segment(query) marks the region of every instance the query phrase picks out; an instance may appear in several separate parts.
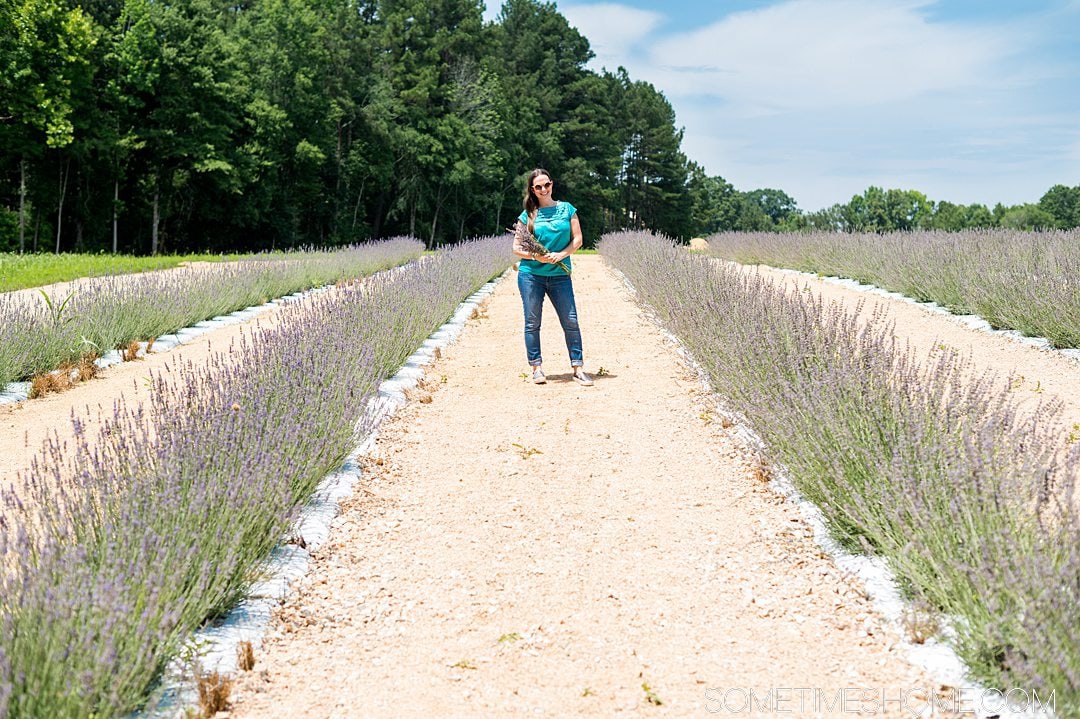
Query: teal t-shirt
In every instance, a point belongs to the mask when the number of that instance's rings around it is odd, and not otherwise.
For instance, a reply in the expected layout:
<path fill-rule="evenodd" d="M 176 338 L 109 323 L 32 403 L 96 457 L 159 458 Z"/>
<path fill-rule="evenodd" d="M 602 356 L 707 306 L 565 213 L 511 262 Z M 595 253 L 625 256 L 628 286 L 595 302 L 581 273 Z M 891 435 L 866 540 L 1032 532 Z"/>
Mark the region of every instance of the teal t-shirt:
<path fill-rule="evenodd" d="M 558 201 L 553 207 L 539 207 L 534 223 L 534 235 L 550 252 L 559 252 L 568 247 L 572 240 L 571 227 L 571 219 L 576 213 L 576 208 L 568 202 Z M 552 276 L 564 276 L 567 274 L 556 264 L 542 263 L 534 260 L 522 259 L 519 268 L 520 272 Z M 518 219 L 524 224 L 528 225 L 528 214 L 523 211 Z M 571 270 L 571 258 L 567 257 L 563 262 Z"/>

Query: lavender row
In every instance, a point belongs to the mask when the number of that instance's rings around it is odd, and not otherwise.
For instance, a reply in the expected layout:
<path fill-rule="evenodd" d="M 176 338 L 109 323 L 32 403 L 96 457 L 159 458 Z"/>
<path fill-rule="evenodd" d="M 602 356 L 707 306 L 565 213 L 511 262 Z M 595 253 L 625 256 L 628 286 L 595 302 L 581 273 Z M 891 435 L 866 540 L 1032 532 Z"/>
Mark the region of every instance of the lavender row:
<path fill-rule="evenodd" d="M 1061 715 L 1080 710 L 1080 526 L 1073 502 L 1080 447 L 1063 450 L 1057 423 L 1061 408 L 1049 405 L 1027 415 L 1018 410 L 1002 379 L 976 374 L 957 356 L 942 355 L 930 366 L 920 366 L 892 335 L 892 326 L 880 320 L 860 325 L 854 315 L 809 294 L 783 288 L 645 233 L 624 233 L 604 237 L 599 248 L 604 257 L 625 275 L 641 299 L 696 358 L 722 402 L 760 436 L 772 461 L 781 466 L 801 494 L 821 508 L 833 536 L 846 548 L 884 557 L 911 601 L 956 620 L 956 650 L 974 672 L 991 685 L 1056 691 Z"/>
<path fill-rule="evenodd" d="M 83 279 L 68 296 L 25 293 L 0 295 L 0 387 L 56 368 L 89 352 L 99 356 L 137 340 L 150 340 L 207 319 L 302 290 L 359 277 L 416 259 L 424 249 L 421 242 L 404 237 L 331 251 L 302 252 L 285 259 L 256 259 L 227 264 L 140 274 Z"/>
<path fill-rule="evenodd" d="M 712 254 L 745 264 L 764 264 L 850 278 L 923 301 L 936 303 L 956 313 L 980 315 L 996 329 L 1013 329 L 1031 337 L 1045 337 L 1056 348 L 1080 348 L 1080 230 L 1037 232 L 986 229 L 957 232 L 922 232 L 878 234 L 804 233 L 722 233 L 708 238 Z"/>
<path fill-rule="evenodd" d="M 77 440 L 66 447 L 54 442 L 34 465 L 28 502 L 7 493 L 0 519 L 0 560 L 7 571 L 0 578 L 0 717 L 120 717 L 144 702 L 164 667 L 196 627 L 227 610 L 259 576 L 259 568 L 319 481 L 339 464 L 368 431 L 366 409 L 377 388 L 453 311 L 462 298 L 508 267 L 513 259 L 505 237 L 463 244 L 399 269 L 283 309 L 275 329 L 258 328 L 205 364 L 176 366 L 169 375 L 156 376 L 150 408 L 117 407 L 93 432 L 76 422 Z"/>

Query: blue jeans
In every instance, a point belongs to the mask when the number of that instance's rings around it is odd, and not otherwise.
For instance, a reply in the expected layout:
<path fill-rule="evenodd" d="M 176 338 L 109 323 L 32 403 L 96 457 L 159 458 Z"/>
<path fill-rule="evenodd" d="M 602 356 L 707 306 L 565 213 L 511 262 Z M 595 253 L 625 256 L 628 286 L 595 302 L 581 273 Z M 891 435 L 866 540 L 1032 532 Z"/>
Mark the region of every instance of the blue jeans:
<path fill-rule="evenodd" d="M 545 295 L 549 298 L 558 315 L 563 330 L 572 368 L 583 366 L 582 341 L 578 321 L 572 283 L 570 275 L 558 276 L 537 275 L 518 271 L 518 285 L 524 308 L 524 335 L 528 363 L 532 366 L 542 365 L 540 333 L 543 303 Z"/>

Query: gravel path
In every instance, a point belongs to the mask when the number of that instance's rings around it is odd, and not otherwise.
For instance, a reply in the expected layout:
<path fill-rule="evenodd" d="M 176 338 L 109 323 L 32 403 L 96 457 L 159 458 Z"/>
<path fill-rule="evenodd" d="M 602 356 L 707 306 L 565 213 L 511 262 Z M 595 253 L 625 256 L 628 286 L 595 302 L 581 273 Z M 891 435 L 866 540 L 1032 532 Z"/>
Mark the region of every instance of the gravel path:
<path fill-rule="evenodd" d="M 525 382 L 520 300 L 513 277 L 499 286 L 481 317 L 471 321 L 460 339 L 428 373 L 427 393 L 384 426 L 361 487 L 346 505 L 312 570 L 278 612 L 255 666 L 236 686 L 234 717 L 301 717 L 700 716 L 740 701 L 739 688 L 764 696 L 770 689 L 817 688 L 830 698 L 844 688 L 897 689 L 937 686 L 910 666 L 858 588 L 819 551 L 797 509 L 764 487 L 734 430 L 715 420 L 696 380 L 596 256 L 575 259 L 575 279 L 588 368 L 597 375 L 595 388 L 582 388 L 571 381 L 558 323 L 549 305 L 543 338 L 550 383 L 541 387 Z M 817 713 L 789 693 L 783 708 L 802 716 Z"/>

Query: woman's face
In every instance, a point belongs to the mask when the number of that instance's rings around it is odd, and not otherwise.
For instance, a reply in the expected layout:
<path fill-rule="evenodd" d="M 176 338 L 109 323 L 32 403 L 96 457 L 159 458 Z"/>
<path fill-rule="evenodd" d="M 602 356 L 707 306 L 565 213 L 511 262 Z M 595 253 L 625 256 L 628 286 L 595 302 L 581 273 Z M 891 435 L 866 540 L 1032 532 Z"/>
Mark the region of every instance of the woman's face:
<path fill-rule="evenodd" d="M 540 174 L 532 179 L 531 188 L 535 197 L 540 200 L 550 197 L 553 185 L 552 180 L 545 174 Z"/>

